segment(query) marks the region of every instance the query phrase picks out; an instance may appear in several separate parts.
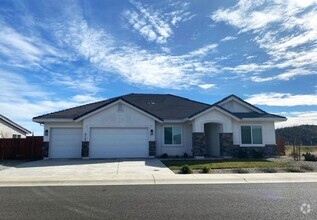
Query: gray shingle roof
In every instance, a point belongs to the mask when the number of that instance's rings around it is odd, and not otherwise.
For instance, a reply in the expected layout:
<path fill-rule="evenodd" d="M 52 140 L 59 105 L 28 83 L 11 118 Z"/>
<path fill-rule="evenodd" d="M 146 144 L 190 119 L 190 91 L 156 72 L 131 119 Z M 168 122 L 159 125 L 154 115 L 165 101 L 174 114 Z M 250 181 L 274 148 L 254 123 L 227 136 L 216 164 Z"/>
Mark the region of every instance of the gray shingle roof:
<path fill-rule="evenodd" d="M 21 131 L 27 133 L 25 134 L 30 134 L 31 132 L 23 127 L 14 122 L 8 118 L 0 114 L 0 120 L 4 121 L 14 127 L 20 130 Z"/>
<path fill-rule="evenodd" d="M 84 105 L 60 111 L 47 114 L 33 118 L 34 120 L 49 119 L 70 119 L 75 120 L 98 109 L 103 107 L 116 101 L 120 99 L 161 120 L 181 120 L 195 115 L 213 106 L 222 107 L 215 104 L 213 105 L 208 104 L 195 101 L 185 98 L 169 94 L 136 94 L 132 93 L 102 101 Z M 229 113 L 239 118 L 252 118 L 253 116 L 256 118 L 260 117 L 264 117 L 271 118 L 267 115 L 273 116 L 265 112 L 263 114 L 255 113 L 232 113 L 227 110 L 224 110 Z M 280 116 L 276 117 L 284 118 Z M 226 97 L 228 98 L 232 96 Z"/>

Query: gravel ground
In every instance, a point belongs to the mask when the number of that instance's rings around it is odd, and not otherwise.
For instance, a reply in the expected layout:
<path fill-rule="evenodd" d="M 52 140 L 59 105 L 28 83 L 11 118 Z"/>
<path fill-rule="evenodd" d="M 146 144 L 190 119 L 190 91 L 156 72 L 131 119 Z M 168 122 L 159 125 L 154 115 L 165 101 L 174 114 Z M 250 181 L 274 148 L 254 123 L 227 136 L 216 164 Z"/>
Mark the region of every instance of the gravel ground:
<path fill-rule="evenodd" d="M 252 168 L 220 169 L 214 169 L 210 172 L 213 174 L 217 174 L 238 173 L 273 173 L 294 172 L 317 172 L 317 161 L 303 161 L 305 160 L 298 161 L 294 161 L 293 157 L 285 156 L 280 156 L 282 157 L 270 158 L 266 159 L 268 160 L 278 162 L 288 163 L 291 165 L 290 168 L 275 168 L 277 167 L 269 168 Z M 192 172 L 196 173 L 200 173 L 200 170 L 195 170 Z M 172 170 L 176 173 L 178 173 L 178 171 Z"/>
<path fill-rule="evenodd" d="M 299 161 L 295 161 L 292 157 L 286 156 L 280 156 L 282 157 L 271 158 L 267 159 L 269 160 L 277 162 L 286 162 L 290 164 L 296 168 L 307 167 L 309 167 L 315 171 L 316 173 L 317 169 L 317 161 L 304 161 L 303 159 Z"/>

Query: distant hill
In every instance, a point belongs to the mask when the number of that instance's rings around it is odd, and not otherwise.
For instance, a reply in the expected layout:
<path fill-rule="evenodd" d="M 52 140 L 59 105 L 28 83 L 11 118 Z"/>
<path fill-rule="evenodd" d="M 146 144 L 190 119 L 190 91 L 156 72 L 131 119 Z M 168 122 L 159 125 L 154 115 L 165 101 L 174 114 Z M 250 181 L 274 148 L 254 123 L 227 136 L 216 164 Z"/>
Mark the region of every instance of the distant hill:
<path fill-rule="evenodd" d="M 276 136 L 281 136 L 285 138 L 285 144 L 288 145 L 292 145 L 294 141 L 296 145 L 297 144 L 308 145 L 313 145 L 317 146 L 317 125 L 302 125 L 298 126 L 288 127 L 277 129 L 276 130 Z"/>

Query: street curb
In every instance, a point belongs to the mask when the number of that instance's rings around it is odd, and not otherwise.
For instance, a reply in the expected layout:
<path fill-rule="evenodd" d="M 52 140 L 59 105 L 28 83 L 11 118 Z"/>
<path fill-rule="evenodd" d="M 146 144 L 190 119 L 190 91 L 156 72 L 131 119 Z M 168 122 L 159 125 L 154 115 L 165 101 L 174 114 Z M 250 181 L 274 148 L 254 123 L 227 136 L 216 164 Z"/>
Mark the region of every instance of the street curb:
<path fill-rule="evenodd" d="M 317 182 L 317 173 L 307 173 L 303 174 L 289 173 L 281 173 L 277 174 L 229 174 L 231 175 L 223 174 L 202 174 L 180 175 L 156 175 L 148 176 L 145 178 L 141 176 L 132 178 L 126 178 L 123 176 L 113 176 L 110 178 L 96 180 L 88 179 L 84 180 L 78 179 L 49 180 L 17 180 L 0 181 L 0 187 L 44 186 L 81 186 L 104 185 L 157 185 L 180 184 L 244 184 L 267 183 L 306 183 Z"/>

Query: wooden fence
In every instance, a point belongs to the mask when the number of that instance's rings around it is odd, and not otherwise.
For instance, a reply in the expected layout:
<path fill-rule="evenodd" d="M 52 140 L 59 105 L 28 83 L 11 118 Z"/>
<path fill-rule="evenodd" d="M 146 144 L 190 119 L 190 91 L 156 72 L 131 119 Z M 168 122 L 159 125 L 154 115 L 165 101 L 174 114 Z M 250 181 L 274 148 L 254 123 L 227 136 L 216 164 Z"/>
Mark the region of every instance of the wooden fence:
<path fill-rule="evenodd" d="M 276 139 L 277 147 L 277 151 L 279 156 L 284 156 L 285 154 L 285 139 L 283 137 L 279 136 L 278 135 Z"/>
<path fill-rule="evenodd" d="M 43 137 L 41 136 L 31 136 L 33 137 L 29 137 L 18 139 L 14 139 L 10 138 L 0 139 L 0 160 L 31 160 L 42 159 L 42 149 Z"/>

